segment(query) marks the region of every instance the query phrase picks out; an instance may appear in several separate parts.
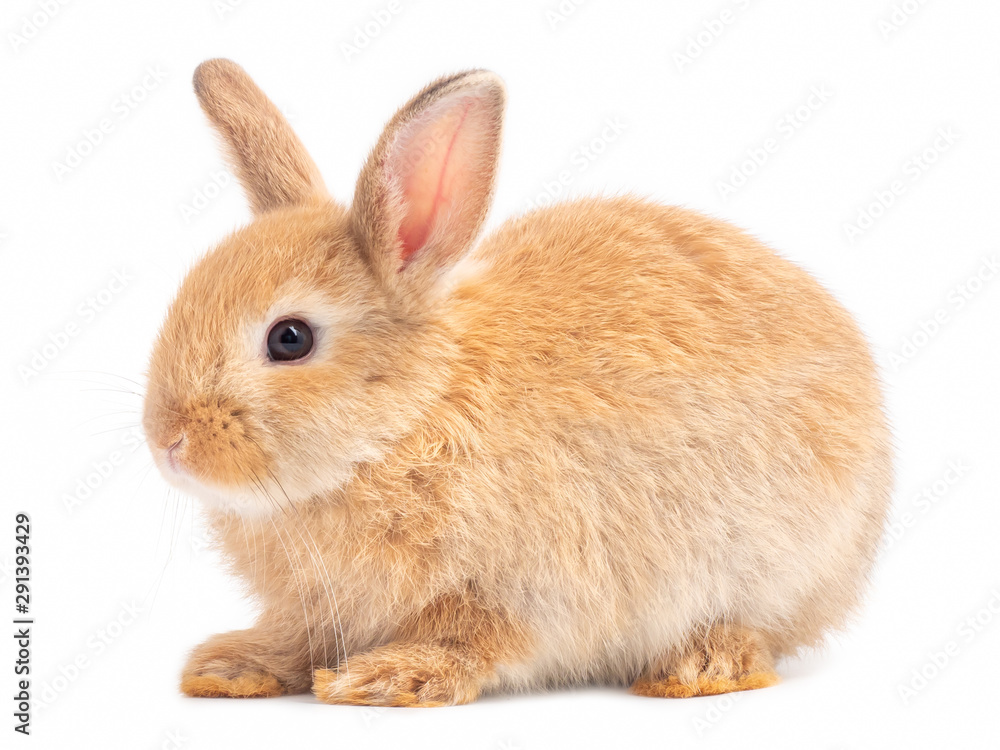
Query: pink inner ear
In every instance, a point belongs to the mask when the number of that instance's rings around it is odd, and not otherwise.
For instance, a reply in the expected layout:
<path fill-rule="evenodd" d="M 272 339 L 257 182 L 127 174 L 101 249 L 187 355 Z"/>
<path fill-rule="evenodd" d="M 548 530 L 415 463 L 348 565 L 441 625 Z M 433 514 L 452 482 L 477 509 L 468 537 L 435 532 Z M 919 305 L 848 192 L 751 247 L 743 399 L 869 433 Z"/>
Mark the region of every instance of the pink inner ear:
<path fill-rule="evenodd" d="M 401 259 L 405 264 L 424 246 L 439 217 L 448 214 L 456 199 L 460 199 L 463 187 L 469 180 L 470 142 L 466 120 L 476 100 L 470 96 L 457 101 L 443 102 L 418 117 L 401 136 L 390 159 L 400 182 L 405 208 L 398 232 L 398 237 L 401 244 Z"/>

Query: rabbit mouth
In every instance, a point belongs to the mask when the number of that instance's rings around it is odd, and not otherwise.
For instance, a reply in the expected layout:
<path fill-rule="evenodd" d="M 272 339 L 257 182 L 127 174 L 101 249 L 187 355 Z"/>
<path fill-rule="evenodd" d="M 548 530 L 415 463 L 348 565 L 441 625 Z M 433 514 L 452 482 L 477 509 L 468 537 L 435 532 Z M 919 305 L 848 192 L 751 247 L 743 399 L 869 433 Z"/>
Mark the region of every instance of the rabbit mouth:
<path fill-rule="evenodd" d="M 173 471 L 177 473 L 184 473 L 183 467 L 177 455 L 185 439 L 183 435 L 165 450 L 165 461 L 168 467 Z"/>
<path fill-rule="evenodd" d="M 271 487 L 274 482 L 258 480 L 223 484 L 201 471 L 197 459 L 197 445 L 187 434 L 182 434 L 167 445 L 153 448 L 154 458 L 161 475 L 170 485 L 199 500 L 209 510 L 238 514 L 245 517 L 258 517 L 268 515 L 282 509 L 283 496 L 277 486 Z"/>

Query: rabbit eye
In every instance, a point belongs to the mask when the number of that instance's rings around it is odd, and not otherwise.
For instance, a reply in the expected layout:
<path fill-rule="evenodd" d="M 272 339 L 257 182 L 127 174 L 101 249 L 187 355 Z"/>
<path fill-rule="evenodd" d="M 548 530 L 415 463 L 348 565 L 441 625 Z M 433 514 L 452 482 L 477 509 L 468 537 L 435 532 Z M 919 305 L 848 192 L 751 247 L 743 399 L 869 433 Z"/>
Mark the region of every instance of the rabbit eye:
<path fill-rule="evenodd" d="M 313 346 L 313 333 L 308 324 L 298 319 L 284 319 L 273 324 L 267 336 L 267 351 L 270 361 L 288 361 L 300 359 L 308 355 Z"/>

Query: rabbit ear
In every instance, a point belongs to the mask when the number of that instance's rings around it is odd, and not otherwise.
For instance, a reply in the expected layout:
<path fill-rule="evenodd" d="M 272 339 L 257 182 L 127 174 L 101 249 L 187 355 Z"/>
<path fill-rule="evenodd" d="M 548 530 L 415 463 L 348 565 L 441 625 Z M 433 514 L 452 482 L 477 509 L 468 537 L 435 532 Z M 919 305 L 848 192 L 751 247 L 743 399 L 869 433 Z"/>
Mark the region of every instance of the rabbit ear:
<path fill-rule="evenodd" d="M 471 71 L 438 80 L 422 91 L 398 112 L 388 124 L 359 177 L 353 204 L 353 221 L 362 249 L 382 283 L 403 294 L 429 292 L 436 280 L 468 250 L 479 231 L 489 209 L 498 160 L 505 93 L 501 79 L 488 71 Z"/>
<path fill-rule="evenodd" d="M 249 198 L 254 213 L 259 214 L 281 206 L 302 204 L 315 197 L 327 197 L 326 189 L 314 163 L 282 114 L 257 86 L 241 67 L 227 59 L 213 59 L 202 63 L 195 71 L 193 83 L 200 105 L 224 141 L 235 171 Z"/>

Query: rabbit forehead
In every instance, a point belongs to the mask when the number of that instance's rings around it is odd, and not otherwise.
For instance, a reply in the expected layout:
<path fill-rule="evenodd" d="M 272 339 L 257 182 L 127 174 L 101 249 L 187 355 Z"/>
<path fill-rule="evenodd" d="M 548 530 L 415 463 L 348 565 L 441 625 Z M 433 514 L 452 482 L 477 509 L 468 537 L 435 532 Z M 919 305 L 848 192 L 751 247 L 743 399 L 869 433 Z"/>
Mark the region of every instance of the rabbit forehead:
<path fill-rule="evenodd" d="M 177 338 L 189 338 L 191 347 L 227 349 L 230 355 L 244 351 L 248 329 L 257 337 L 280 314 L 313 312 L 320 320 L 333 322 L 346 316 L 346 309 L 360 311 L 376 297 L 371 279 L 352 244 L 349 232 L 334 211 L 311 209 L 295 209 L 273 212 L 225 239 L 197 263 L 185 280 L 168 316 L 165 332 Z"/>

